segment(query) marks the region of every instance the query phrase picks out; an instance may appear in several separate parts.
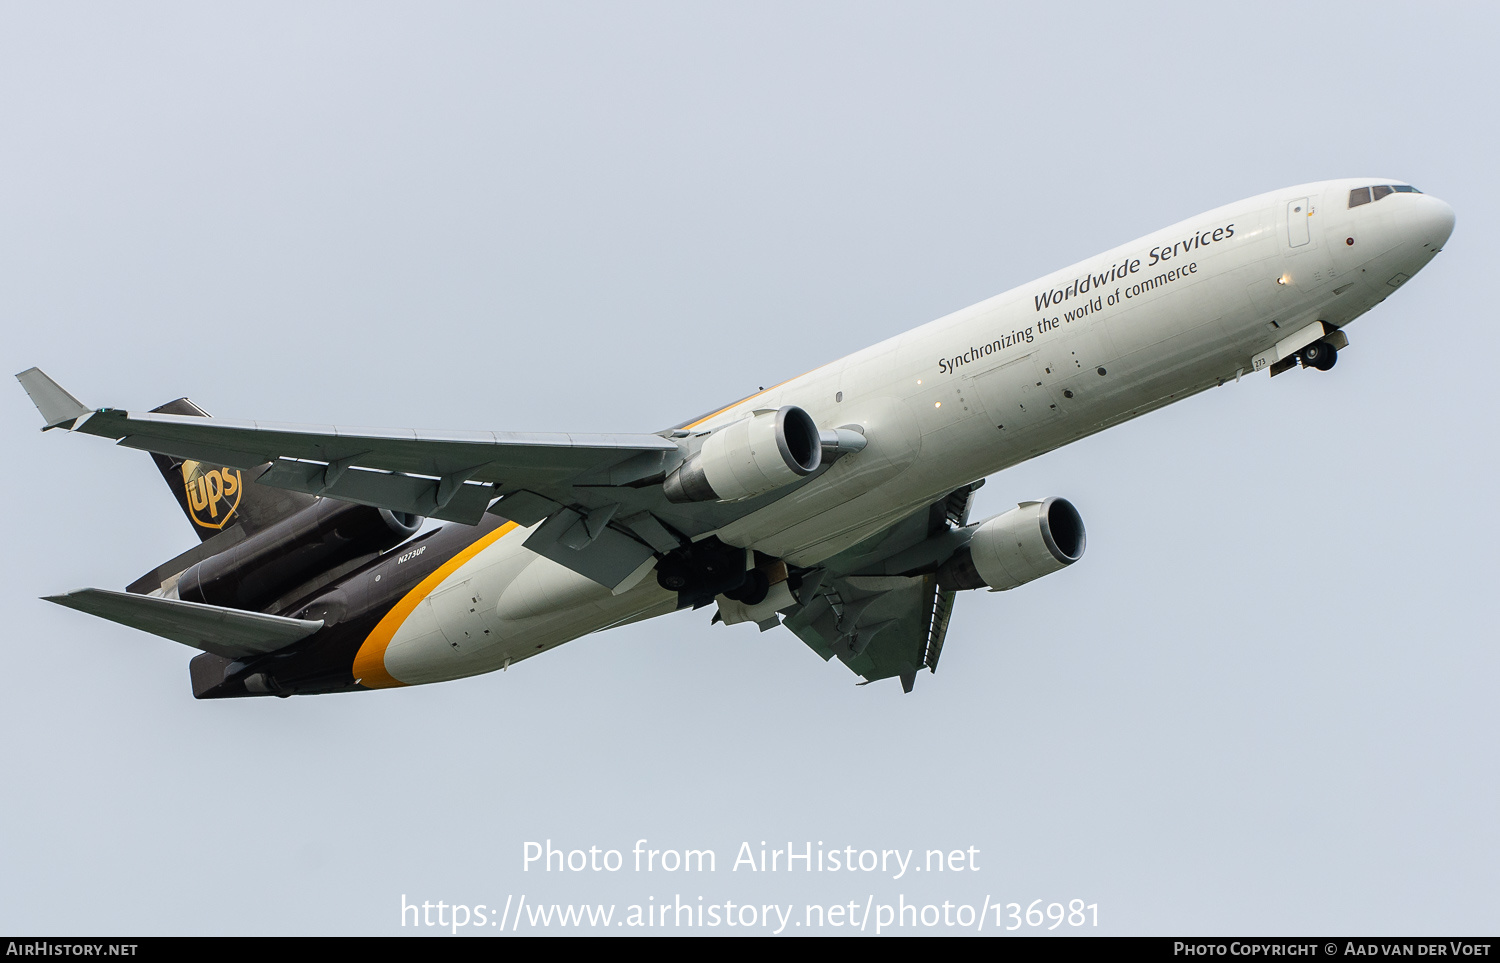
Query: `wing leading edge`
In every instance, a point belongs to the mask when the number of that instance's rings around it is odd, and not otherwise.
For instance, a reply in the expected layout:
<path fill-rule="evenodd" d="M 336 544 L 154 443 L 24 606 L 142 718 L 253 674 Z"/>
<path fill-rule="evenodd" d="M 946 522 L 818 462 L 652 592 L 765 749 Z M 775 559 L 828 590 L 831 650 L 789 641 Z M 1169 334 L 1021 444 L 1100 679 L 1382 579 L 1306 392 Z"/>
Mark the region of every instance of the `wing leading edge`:
<path fill-rule="evenodd" d="M 139 413 L 113 408 L 90 409 L 35 367 L 17 376 L 42 414 L 46 426 L 113 439 L 121 445 L 162 455 L 249 470 L 266 466 L 256 483 L 415 515 L 473 525 L 489 513 L 529 526 L 541 524 L 525 543 L 531 550 L 619 592 L 635 582 L 651 560 L 782 495 L 781 491 L 733 503 L 671 504 L 659 483 L 684 460 L 685 451 L 674 439 L 684 432 L 595 434 L 396 430 L 231 421 L 156 411 Z"/>
<path fill-rule="evenodd" d="M 626 484 L 673 468 L 680 449 L 669 438 L 653 434 L 611 434 L 420 431 L 230 421 L 162 413 L 138 413 L 109 408 L 90 410 L 35 367 L 18 376 L 50 428 L 58 427 L 111 439 L 126 447 L 249 470 L 269 463 L 272 467 L 257 481 L 282 488 L 475 525 L 498 496 L 527 490 L 542 495 L 544 502 L 566 503 L 566 490 L 576 483 Z"/>

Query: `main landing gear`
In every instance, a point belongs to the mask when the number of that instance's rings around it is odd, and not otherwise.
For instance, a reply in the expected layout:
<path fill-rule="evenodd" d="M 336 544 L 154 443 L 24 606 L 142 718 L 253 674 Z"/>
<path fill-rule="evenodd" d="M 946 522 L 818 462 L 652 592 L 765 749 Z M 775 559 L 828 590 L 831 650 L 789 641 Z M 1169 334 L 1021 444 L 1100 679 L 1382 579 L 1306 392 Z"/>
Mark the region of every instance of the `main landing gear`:
<path fill-rule="evenodd" d="M 712 536 L 668 553 L 657 565 L 657 578 L 659 586 L 679 594 L 679 607 L 707 605 L 718 594 L 750 604 L 764 600 L 770 585 L 765 575 L 749 567 L 745 550 L 726 545 Z"/>
<path fill-rule="evenodd" d="M 1330 344 L 1325 341 L 1319 340 L 1305 347 L 1297 354 L 1303 367 L 1311 367 L 1321 371 L 1328 371 L 1336 364 L 1338 355 L 1336 349 Z"/>
<path fill-rule="evenodd" d="M 678 594 L 678 608 L 698 607 L 712 603 L 718 594 L 747 606 L 757 606 L 769 597 L 774 586 L 786 581 L 793 590 L 801 583 L 796 573 L 789 576 L 785 563 L 780 560 L 726 545 L 713 535 L 675 550 L 662 557 L 656 568 L 658 585 Z"/>

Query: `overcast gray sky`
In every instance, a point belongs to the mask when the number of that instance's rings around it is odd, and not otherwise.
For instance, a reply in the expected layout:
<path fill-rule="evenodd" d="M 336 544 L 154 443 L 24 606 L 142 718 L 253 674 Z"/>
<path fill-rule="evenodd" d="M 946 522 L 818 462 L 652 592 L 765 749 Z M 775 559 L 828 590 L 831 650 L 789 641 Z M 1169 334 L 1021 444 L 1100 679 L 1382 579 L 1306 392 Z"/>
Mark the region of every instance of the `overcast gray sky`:
<path fill-rule="evenodd" d="M 401 933 L 399 900 L 655 902 L 1049 901 L 1097 903 L 1100 934 L 1487 933 L 1500 925 L 1495 602 L 1495 430 L 1496 13 L 1486 5 L 584 4 L 9 4 L 0 7 L 0 297 L 6 374 L 39 364 L 88 404 L 146 408 L 185 394 L 222 417 L 420 427 L 639 431 L 661 428 L 1207 208 L 1305 180 L 1362 175 L 1405 180 L 1452 203 L 1458 226 L 1443 256 L 1352 329 L 1338 368 L 1225 386 L 990 479 L 978 513 L 1057 493 L 1075 501 L 1090 531 L 1083 563 L 1013 593 L 961 596 L 939 670 L 908 695 L 821 662 L 789 633 L 713 626 L 700 610 L 585 638 L 503 673 L 428 687 L 345 696 L 201 703 L 190 698 L 185 648 L 36 600 L 83 584 L 119 588 L 195 541 L 147 457 L 89 438 L 46 433 L 18 385 L 0 407 L 8 529 L 0 652 L 0 931 L 56 934 Z M 979 872 L 916 876 L 731 873 L 741 841 L 881 849 L 977 848 Z M 547 839 L 567 848 L 713 848 L 714 875 L 522 872 L 522 843 Z"/>

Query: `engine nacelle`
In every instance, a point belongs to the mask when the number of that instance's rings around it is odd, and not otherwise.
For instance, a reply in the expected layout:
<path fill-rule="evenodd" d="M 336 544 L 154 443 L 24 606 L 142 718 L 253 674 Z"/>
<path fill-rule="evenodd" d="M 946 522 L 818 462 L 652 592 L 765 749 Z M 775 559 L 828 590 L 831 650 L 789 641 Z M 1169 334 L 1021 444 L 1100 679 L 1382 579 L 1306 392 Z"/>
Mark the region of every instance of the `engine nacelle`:
<path fill-rule="evenodd" d="M 1065 498 L 1054 497 L 1041 501 L 1023 502 L 1015 509 L 987 520 L 974 530 L 969 542 L 941 567 L 939 581 L 945 589 L 968 589 L 986 587 L 998 590 L 1008 590 L 1064 568 L 1082 557 L 1086 541 L 1084 525 L 1078 511 Z"/>
<path fill-rule="evenodd" d="M 257 609 L 319 575 L 350 560 L 397 545 L 418 532 L 421 517 L 325 498 L 183 571 L 176 585 L 178 599 L 236 608 Z"/>
<path fill-rule="evenodd" d="M 822 445 L 819 429 L 810 415 L 798 406 L 786 406 L 774 411 L 763 411 L 733 423 L 710 434 L 698 452 L 688 457 L 662 485 L 667 498 L 672 502 L 733 501 L 769 492 L 794 482 L 816 471 L 822 465 Z"/>

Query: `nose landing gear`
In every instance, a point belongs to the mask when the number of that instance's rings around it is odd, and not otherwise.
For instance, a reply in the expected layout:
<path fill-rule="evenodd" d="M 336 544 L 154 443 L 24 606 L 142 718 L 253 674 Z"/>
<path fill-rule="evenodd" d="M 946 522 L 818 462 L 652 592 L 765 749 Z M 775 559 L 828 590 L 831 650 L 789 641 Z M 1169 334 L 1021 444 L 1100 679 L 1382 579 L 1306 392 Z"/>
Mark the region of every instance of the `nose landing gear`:
<path fill-rule="evenodd" d="M 1321 371 L 1328 371 L 1336 364 L 1338 355 L 1336 350 L 1330 343 L 1320 340 L 1304 347 L 1298 354 L 1303 367 L 1311 367 Z"/>
<path fill-rule="evenodd" d="M 1342 330 L 1325 321 L 1318 321 L 1302 328 L 1252 359 L 1253 371 L 1267 366 L 1272 377 L 1297 367 L 1309 367 L 1326 372 L 1335 365 L 1338 352 L 1349 345 L 1349 340 Z"/>

